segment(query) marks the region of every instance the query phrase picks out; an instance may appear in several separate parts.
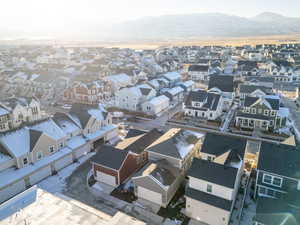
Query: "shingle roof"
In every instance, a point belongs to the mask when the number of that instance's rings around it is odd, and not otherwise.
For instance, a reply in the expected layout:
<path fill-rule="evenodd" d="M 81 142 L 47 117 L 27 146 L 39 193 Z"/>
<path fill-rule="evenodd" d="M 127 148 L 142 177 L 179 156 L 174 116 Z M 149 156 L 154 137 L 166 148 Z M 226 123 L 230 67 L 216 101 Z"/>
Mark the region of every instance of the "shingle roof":
<path fill-rule="evenodd" d="M 240 85 L 239 90 L 240 88 L 240 93 L 251 93 L 257 90 L 261 90 L 262 91 L 266 94 L 271 94 L 272 92 L 272 88 L 263 86 L 255 85 L 246 85 L 242 84 L 244 85 Z"/>
<path fill-rule="evenodd" d="M 117 170 L 121 169 L 121 167 L 129 152 L 127 150 L 123 150 L 117 149 L 113 147 L 105 145 L 103 145 L 99 150 L 99 151 L 96 155 L 91 158 L 91 162 L 110 168 Z"/>
<path fill-rule="evenodd" d="M 133 152 L 137 154 L 139 154 L 141 153 L 150 145 L 161 136 L 162 136 L 162 133 L 157 130 L 158 129 L 154 129 L 149 132 L 140 137 L 140 138 L 133 143 L 126 147 L 125 149 Z"/>
<path fill-rule="evenodd" d="M 205 108 L 213 110 L 216 110 L 217 106 L 218 106 L 219 102 L 221 96 L 217 94 L 207 92 L 207 91 L 200 90 L 198 91 L 191 91 L 188 96 L 185 102 L 186 107 L 187 106 L 191 106 L 192 102 L 205 102 L 205 104 L 200 108 Z"/>
<path fill-rule="evenodd" d="M 30 151 L 32 151 L 36 144 L 39 139 L 43 133 L 43 132 L 35 130 L 30 129 L 29 131 L 30 141 Z"/>
<path fill-rule="evenodd" d="M 190 188 L 187 188 L 185 195 L 188 197 L 216 207 L 219 208 L 223 209 L 227 211 L 230 211 L 233 203 L 232 201 L 215 196 L 207 193 Z"/>
<path fill-rule="evenodd" d="M 222 135 L 213 134 L 211 133 L 207 133 L 204 141 L 202 147 L 201 152 L 213 155 L 219 156 L 230 150 L 235 151 L 239 154 L 242 159 L 244 158 L 245 150 L 247 142 L 246 139 Z"/>
<path fill-rule="evenodd" d="M 256 213 L 255 218 L 254 216 L 254 221 L 259 222 L 262 224 L 279 225 L 285 224 L 292 225 L 299 225 L 300 223 L 300 209 L 291 205 L 290 205 L 283 200 L 281 199 L 276 199 L 264 197 L 259 197 L 257 202 Z"/>
<path fill-rule="evenodd" d="M 244 105 L 245 107 L 249 107 L 253 105 L 253 104 L 259 100 L 263 101 L 267 101 L 265 102 L 270 105 L 272 110 L 279 110 L 280 104 L 280 103 L 279 99 L 270 98 L 266 97 L 256 97 L 246 96 L 245 100 L 244 101 Z"/>
<path fill-rule="evenodd" d="M 272 173 L 288 177 L 291 177 L 296 179 L 300 179 L 300 152 L 294 147 L 289 145 L 281 144 L 277 144 L 262 142 L 259 155 L 258 165 L 258 169 L 261 170 Z"/>
<path fill-rule="evenodd" d="M 198 71 L 196 72 L 201 71 L 207 72 L 209 70 L 209 66 L 201 65 L 193 65 L 189 66 L 188 70 L 191 71 Z"/>
<path fill-rule="evenodd" d="M 216 184 L 230 188 L 234 188 L 235 183 L 236 181 L 238 170 L 237 168 L 232 167 L 224 165 L 206 160 L 194 158 L 191 168 L 188 171 L 187 175 L 193 177 L 204 180 L 208 182 Z"/>
<path fill-rule="evenodd" d="M 234 91 L 234 87 L 233 76 L 225 75 L 213 75 L 212 77 L 211 75 L 209 82 L 208 89 L 217 88 L 224 92 L 232 92 Z"/>

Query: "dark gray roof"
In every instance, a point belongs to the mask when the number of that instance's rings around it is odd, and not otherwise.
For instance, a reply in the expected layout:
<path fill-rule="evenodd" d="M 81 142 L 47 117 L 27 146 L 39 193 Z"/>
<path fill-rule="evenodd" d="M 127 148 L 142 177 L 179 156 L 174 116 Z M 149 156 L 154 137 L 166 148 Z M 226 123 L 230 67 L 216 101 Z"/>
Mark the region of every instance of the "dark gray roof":
<path fill-rule="evenodd" d="M 216 184 L 230 188 L 234 188 L 235 183 L 237 178 L 238 169 L 233 167 L 228 166 L 202 159 L 194 158 L 191 168 L 188 171 L 187 175 L 193 177 L 204 180 L 208 182 Z"/>
<path fill-rule="evenodd" d="M 134 129 L 130 129 L 127 134 L 125 138 L 126 140 L 126 138 L 130 138 L 142 135 L 143 134 L 148 133 L 145 131 Z"/>
<path fill-rule="evenodd" d="M 187 188 L 185 195 L 188 197 L 216 207 L 227 211 L 231 211 L 233 201 L 232 201 L 225 199 L 209 194 L 205 192 L 199 191 L 191 188 Z"/>
<path fill-rule="evenodd" d="M 254 82 L 252 81 L 261 82 L 268 82 L 273 83 L 274 81 L 274 77 L 270 76 L 265 77 L 264 75 L 264 77 L 258 76 L 247 76 L 249 77 L 245 77 L 246 82 L 247 81 L 251 81 Z"/>
<path fill-rule="evenodd" d="M 241 86 L 240 84 L 239 90 L 240 88 L 240 93 L 249 93 L 249 94 L 257 90 L 261 90 L 262 91 L 267 95 L 267 94 L 271 94 L 272 92 L 272 88 L 263 86 L 255 85 L 246 85 L 242 84 Z"/>
<path fill-rule="evenodd" d="M 131 144 L 127 147 L 125 149 L 135 153 L 138 154 L 142 153 L 142 152 L 156 140 L 161 136 L 162 136 L 162 133 L 157 130 L 158 129 L 154 129 L 149 132 L 145 134 L 133 143 Z"/>
<path fill-rule="evenodd" d="M 270 105 L 273 111 L 274 110 L 279 110 L 280 104 L 280 103 L 279 99 L 270 98 L 266 97 L 263 97 L 263 99 L 267 101 Z M 249 107 L 254 104 L 254 103 L 260 99 L 261 98 L 257 97 L 246 96 L 244 103 L 245 108 L 246 107 Z"/>
<path fill-rule="evenodd" d="M 300 152 L 295 147 L 283 144 L 277 144 L 262 142 L 259 155 L 258 166 L 258 170 L 261 170 L 275 174 L 281 175 L 282 176 L 291 177 L 296 179 L 300 179 Z"/>
<path fill-rule="evenodd" d="M 283 200 L 281 199 L 276 199 L 263 197 L 259 197 L 257 202 L 256 213 L 255 218 L 254 216 L 254 221 L 259 222 L 262 224 L 271 225 L 299 225 L 300 223 L 300 209 L 289 204 Z"/>
<path fill-rule="evenodd" d="M 29 131 L 30 139 L 30 151 L 32 151 L 40 137 L 41 137 L 42 133 L 41 131 L 37 131 L 37 130 L 30 129 Z"/>
<path fill-rule="evenodd" d="M 141 93 L 146 96 L 150 93 L 152 89 L 148 88 L 140 88 Z"/>
<path fill-rule="evenodd" d="M 196 71 L 199 72 L 197 71 L 203 72 L 201 71 L 206 72 L 209 70 L 209 66 L 203 65 L 192 65 L 190 66 L 189 66 L 188 70 L 191 71 Z"/>
<path fill-rule="evenodd" d="M 211 133 L 207 133 L 204 141 L 202 147 L 201 152 L 213 155 L 219 156 L 230 150 L 232 151 L 236 151 L 239 155 L 242 160 L 244 157 L 247 140 L 245 139 L 229 136 L 215 134 Z"/>
<path fill-rule="evenodd" d="M 218 106 L 220 98 L 220 95 L 212 93 L 208 93 L 207 91 L 200 90 L 198 91 L 191 91 L 188 96 L 185 102 L 185 104 L 187 107 L 191 106 L 192 102 L 192 101 L 197 102 L 205 102 L 201 108 L 205 109 L 216 110 Z"/>
<path fill-rule="evenodd" d="M 233 76 L 225 75 L 211 75 L 209 81 L 208 89 L 217 88 L 224 92 L 232 92 L 234 91 L 234 87 Z"/>
<path fill-rule="evenodd" d="M 96 155 L 91 158 L 91 162 L 110 168 L 117 170 L 121 169 L 121 167 L 129 152 L 127 150 L 123 150 L 117 149 L 111 146 L 103 145 L 99 150 L 99 151 Z"/>

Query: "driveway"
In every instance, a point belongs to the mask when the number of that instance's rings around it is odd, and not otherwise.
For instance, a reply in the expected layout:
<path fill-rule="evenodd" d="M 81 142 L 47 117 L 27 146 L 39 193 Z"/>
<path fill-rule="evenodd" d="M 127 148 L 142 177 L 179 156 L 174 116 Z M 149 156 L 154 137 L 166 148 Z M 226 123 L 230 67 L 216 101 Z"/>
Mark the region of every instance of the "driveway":
<path fill-rule="evenodd" d="M 66 179 L 66 189 L 63 194 L 88 205 L 104 212 L 110 215 L 114 215 L 118 210 L 114 208 L 114 206 L 100 197 L 96 197 L 91 194 L 87 186 L 86 179 L 87 179 L 87 175 L 91 168 L 90 160 L 88 160 L 80 166 L 73 172 L 71 176 Z"/>

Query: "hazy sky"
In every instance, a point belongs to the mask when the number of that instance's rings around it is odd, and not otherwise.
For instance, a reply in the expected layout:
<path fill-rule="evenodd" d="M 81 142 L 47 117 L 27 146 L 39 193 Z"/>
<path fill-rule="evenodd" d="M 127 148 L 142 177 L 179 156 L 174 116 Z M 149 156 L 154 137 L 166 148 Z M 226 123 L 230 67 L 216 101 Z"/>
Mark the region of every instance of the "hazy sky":
<path fill-rule="evenodd" d="M 1 2 L 0 25 L 11 29 L 15 28 L 20 29 L 34 30 L 38 29 L 42 30 L 51 29 L 64 29 L 64 27 L 70 25 L 96 23 L 107 23 L 116 22 L 134 19 L 144 16 L 156 16 L 168 14 L 208 12 L 218 12 L 250 17 L 265 11 L 280 13 L 287 16 L 298 16 L 300 11 L 300 0 L 207 0 L 4 0 Z"/>

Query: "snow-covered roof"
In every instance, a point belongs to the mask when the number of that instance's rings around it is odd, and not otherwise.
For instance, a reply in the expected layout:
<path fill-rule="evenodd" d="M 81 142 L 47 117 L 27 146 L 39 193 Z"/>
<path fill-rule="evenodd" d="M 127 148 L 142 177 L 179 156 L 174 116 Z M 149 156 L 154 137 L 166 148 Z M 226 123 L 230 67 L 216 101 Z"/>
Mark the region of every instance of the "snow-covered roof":
<path fill-rule="evenodd" d="M 169 81 L 181 79 L 181 75 L 177 72 L 169 72 L 163 75 L 166 79 L 171 80 Z"/>
<path fill-rule="evenodd" d="M 174 96 L 182 92 L 184 92 L 184 89 L 180 87 L 175 87 L 173 88 L 168 90 L 167 92 Z"/>
<path fill-rule="evenodd" d="M 86 139 L 84 137 L 80 136 L 75 136 L 73 137 L 67 142 L 67 146 L 72 149 L 74 150 L 85 144 L 86 144 Z"/>
<path fill-rule="evenodd" d="M 23 128 L 18 130 L 4 134 L 5 135 L 0 136 L 0 141 L 3 146 L 8 150 L 10 154 L 17 158 L 22 156 L 26 154 L 30 151 L 30 138 L 29 129 L 27 128 Z"/>
<path fill-rule="evenodd" d="M 169 102 L 169 98 L 164 95 L 162 95 L 151 99 L 149 102 L 151 104 L 155 105 L 159 105 L 164 103 L 168 103 Z"/>
<path fill-rule="evenodd" d="M 66 136 L 62 129 L 60 129 L 60 128 L 52 119 L 48 119 L 48 120 L 38 123 L 30 127 L 32 129 L 40 131 L 46 134 L 54 139 L 58 140 L 63 138 Z"/>
<path fill-rule="evenodd" d="M 126 74 L 120 74 L 116 75 L 108 76 L 106 79 L 112 82 L 117 83 L 117 82 L 124 83 L 124 82 L 126 83 L 130 83 L 132 79 L 131 78 L 131 77 Z"/>
<path fill-rule="evenodd" d="M 9 111 L 4 108 L 0 106 L 0 116 L 6 115 L 9 114 Z"/>

